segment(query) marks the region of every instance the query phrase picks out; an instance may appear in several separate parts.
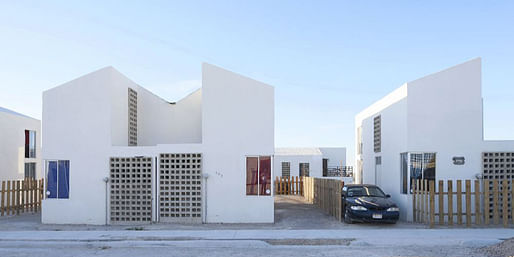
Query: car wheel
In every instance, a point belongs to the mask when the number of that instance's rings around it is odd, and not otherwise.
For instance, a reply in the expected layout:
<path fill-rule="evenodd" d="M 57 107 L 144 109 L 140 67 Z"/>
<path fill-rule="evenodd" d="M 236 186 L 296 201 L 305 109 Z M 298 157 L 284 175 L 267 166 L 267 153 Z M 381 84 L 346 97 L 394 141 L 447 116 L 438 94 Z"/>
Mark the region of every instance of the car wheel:
<path fill-rule="evenodd" d="M 345 210 L 344 217 L 344 222 L 348 224 L 353 224 L 353 222 L 351 218 L 349 217 L 348 210 Z"/>

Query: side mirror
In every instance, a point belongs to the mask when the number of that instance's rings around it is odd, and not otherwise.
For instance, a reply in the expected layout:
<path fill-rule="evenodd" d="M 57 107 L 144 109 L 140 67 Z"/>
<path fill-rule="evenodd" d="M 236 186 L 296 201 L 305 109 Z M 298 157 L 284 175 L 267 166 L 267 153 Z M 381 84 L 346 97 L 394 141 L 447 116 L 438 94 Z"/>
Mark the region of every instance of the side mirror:
<path fill-rule="evenodd" d="M 390 198 L 392 196 L 388 194 L 387 193 L 386 198 Z"/>

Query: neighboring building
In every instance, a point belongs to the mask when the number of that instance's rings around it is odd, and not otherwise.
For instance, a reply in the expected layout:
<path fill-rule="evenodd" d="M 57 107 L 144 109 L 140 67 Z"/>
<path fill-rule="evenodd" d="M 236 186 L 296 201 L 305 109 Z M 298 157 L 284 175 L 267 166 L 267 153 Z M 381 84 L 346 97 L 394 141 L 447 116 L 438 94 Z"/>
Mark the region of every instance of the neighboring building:
<path fill-rule="evenodd" d="M 514 177 L 514 141 L 488 141 L 483 139 L 483 111 L 481 89 L 481 60 L 477 58 L 459 65 L 405 84 L 364 110 L 355 117 L 356 148 L 356 183 L 377 184 L 400 205 L 402 219 L 412 220 L 412 199 L 410 193 L 412 179 L 445 180 L 450 179 L 473 179 L 483 176 L 487 178 L 505 178 L 509 179 Z M 513 112 L 506 113 L 507 117 Z"/>
<path fill-rule="evenodd" d="M 47 199 L 43 200 L 42 223 L 95 224 L 107 224 L 162 222 L 192 222 L 231 223 L 250 222 L 269 223 L 274 221 L 274 206 L 272 182 L 272 158 L 274 151 L 274 91 L 273 87 L 208 64 L 202 64 L 202 87 L 176 103 L 167 102 L 127 78 L 112 67 L 104 68 L 47 91 L 43 92 L 43 138 L 45 145 L 43 152 L 47 177 Z"/>
<path fill-rule="evenodd" d="M 338 176 L 349 175 L 351 169 L 345 166 L 346 164 L 346 148 L 342 147 L 325 147 L 321 148 L 315 147 L 300 147 L 298 148 L 275 148 L 274 169 L 275 176 L 282 176 L 286 177 L 291 176 L 306 176 L 317 177 Z"/>
<path fill-rule="evenodd" d="M 27 178 L 32 178 L 37 179 L 41 178 L 41 136 L 40 132 L 41 122 L 38 120 L 16 112 L 0 107 L 0 181 L 11 180 L 15 180 Z"/>

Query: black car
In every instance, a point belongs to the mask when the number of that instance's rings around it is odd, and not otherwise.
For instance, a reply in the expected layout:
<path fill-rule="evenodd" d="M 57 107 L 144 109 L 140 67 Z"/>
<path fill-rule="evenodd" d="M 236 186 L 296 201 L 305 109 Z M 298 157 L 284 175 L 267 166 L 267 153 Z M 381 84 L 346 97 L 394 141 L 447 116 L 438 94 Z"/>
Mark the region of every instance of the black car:
<path fill-rule="evenodd" d="M 372 185 L 345 185 L 342 190 L 342 202 L 343 218 L 346 223 L 361 222 L 373 222 L 396 223 L 399 218 L 399 209 L 395 203 L 390 199 L 390 195 L 386 195 L 378 186 Z"/>

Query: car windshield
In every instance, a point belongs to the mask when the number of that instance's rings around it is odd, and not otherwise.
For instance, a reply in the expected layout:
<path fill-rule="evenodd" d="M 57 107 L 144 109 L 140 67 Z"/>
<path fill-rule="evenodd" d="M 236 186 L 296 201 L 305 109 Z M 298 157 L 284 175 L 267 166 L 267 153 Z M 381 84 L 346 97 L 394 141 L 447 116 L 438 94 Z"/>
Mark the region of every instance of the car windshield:
<path fill-rule="evenodd" d="M 347 193 L 348 197 L 358 197 L 362 196 L 379 197 L 385 197 L 385 195 L 381 189 L 375 186 L 360 186 L 358 187 L 352 187 L 348 188 L 348 192 Z"/>

